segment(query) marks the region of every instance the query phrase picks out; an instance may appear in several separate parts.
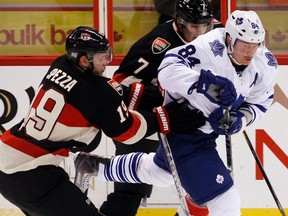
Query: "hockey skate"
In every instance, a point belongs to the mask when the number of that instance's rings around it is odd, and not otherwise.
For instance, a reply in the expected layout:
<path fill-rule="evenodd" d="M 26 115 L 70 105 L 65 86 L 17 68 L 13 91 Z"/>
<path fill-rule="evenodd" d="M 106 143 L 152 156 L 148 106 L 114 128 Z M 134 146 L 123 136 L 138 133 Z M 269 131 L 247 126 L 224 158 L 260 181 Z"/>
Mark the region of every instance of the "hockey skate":
<path fill-rule="evenodd" d="M 83 193 L 87 194 L 88 192 L 89 184 L 92 177 L 98 175 L 99 167 L 99 163 L 104 163 L 102 164 L 109 163 L 111 159 L 112 158 L 95 155 L 90 154 L 82 152 L 80 152 L 76 157 L 74 161 L 75 169 L 75 177 L 74 184 L 79 188 L 80 188 Z"/>

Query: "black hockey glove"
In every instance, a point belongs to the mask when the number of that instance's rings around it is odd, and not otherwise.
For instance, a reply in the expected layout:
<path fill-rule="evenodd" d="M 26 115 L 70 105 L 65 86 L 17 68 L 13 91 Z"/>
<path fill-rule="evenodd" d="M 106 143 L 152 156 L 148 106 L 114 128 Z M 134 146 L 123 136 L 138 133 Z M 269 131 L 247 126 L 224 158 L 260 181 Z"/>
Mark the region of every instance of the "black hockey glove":
<path fill-rule="evenodd" d="M 208 69 L 207 71 L 202 69 L 201 72 L 197 88 L 197 92 L 202 93 L 212 102 L 224 107 L 230 106 L 234 103 L 237 98 L 237 94 L 234 86 L 232 82 L 228 79 L 224 77 L 214 75 Z"/>
<path fill-rule="evenodd" d="M 139 83 L 135 82 L 130 85 L 128 89 L 129 89 L 129 95 L 128 108 L 131 110 L 136 110 L 143 111 L 152 112 L 154 108 L 159 106 L 163 104 L 163 97 L 158 87 L 151 84 L 146 85 Z"/>
<path fill-rule="evenodd" d="M 200 110 L 192 110 L 188 108 L 188 103 L 186 102 L 179 103 L 175 102 L 170 102 L 169 104 L 155 108 L 155 112 L 160 126 L 160 132 L 164 134 L 167 134 L 172 131 L 173 132 L 183 134 L 194 134 L 198 128 L 204 125 L 206 120 L 206 118 Z"/>

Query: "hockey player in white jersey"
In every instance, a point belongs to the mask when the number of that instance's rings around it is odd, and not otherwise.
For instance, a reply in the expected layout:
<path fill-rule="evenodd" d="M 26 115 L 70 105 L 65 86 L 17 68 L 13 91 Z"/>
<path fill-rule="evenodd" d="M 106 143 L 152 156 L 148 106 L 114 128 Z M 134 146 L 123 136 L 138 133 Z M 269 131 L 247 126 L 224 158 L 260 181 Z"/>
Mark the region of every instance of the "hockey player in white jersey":
<path fill-rule="evenodd" d="M 193 135 L 178 134 L 173 132 L 167 135 L 182 186 L 196 204 L 208 206 L 210 216 L 240 216 L 241 201 L 238 191 L 234 185 L 232 177 L 216 151 L 216 140 L 218 136 L 227 133 L 232 135 L 241 131 L 263 116 L 273 101 L 275 78 L 277 71 L 277 62 L 274 56 L 265 46 L 265 30 L 257 14 L 253 11 L 244 11 L 236 10 L 229 17 L 224 28 L 215 29 L 187 44 L 170 50 L 166 54 L 159 68 L 158 78 L 161 85 L 166 91 L 164 105 L 170 101 L 185 98 L 189 103 L 190 108 L 200 109 L 207 118 L 207 122 Z M 79 173 L 92 173 L 106 180 L 133 183 L 146 183 L 164 187 L 173 184 L 173 180 L 163 147 L 161 144 L 155 154 L 133 153 L 126 155 L 119 155 L 114 157 L 106 164 L 99 164 L 99 156 L 85 155 L 79 155 L 75 162 L 77 168 L 84 163 L 93 165 L 91 170 L 78 169 Z M 224 129 L 225 109 L 228 109 L 230 114 L 229 128 Z"/>

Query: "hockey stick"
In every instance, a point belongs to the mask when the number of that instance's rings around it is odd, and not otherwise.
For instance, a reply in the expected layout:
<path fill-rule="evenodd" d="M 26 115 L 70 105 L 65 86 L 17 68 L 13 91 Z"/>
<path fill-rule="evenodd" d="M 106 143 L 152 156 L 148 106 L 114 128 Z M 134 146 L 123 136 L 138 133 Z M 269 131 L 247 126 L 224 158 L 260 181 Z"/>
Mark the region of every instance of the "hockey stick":
<path fill-rule="evenodd" d="M 253 155 L 260 170 L 266 182 L 273 197 L 277 205 L 280 212 L 281 212 L 282 216 L 286 216 L 286 215 L 278 198 L 277 197 L 275 192 L 268 178 L 257 154 L 253 147 L 251 142 L 246 132 L 247 131 L 243 131 L 243 134 L 246 141 Z"/>
<path fill-rule="evenodd" d="M 166 135 L 162 134 L 163 133 L 158 133 L 159 139 L 163 145 L 166 155 L 169 166 L 172 174 L 175 185 L 180 202 L 182 208 L 184 213 L 188 216 L 190 215 L 189 212 L 187 204 L 185 198 L 185 193 L 183 188 L 179 177 L 174 159 L 172 153 L 169 143 L 167 139 Z"/>
<path fill-rule="evenodd" d="M 225 128 L 225 138 L 226 152 L 227 168 L 230 172 L 230 173 L 233 178 L 233 168 L 232 153 L 231 138 L 231 134 L 229 134 L 229 128 L 230 122 L 229 124 L 230 119 L 230 115 L 229 110 L 230 109 L 226 108 L 225 115 L 224 130 Z"/>

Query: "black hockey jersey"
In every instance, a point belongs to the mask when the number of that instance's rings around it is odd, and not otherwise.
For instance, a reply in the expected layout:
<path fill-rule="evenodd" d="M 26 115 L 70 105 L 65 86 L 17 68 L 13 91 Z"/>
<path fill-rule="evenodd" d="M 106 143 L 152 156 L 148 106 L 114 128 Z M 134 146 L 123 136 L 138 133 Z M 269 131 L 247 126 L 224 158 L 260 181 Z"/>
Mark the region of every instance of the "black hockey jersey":
<path fill-rule="evenodd" d="M 148 33 L 140 39 L 134 43 L 121 63 L 118 69 L 114 72 L 113 78 L 118 82 L 128 87 L 132 82 L 140 82 L 144 84 L 151 84 L 158 85 L 157 80 L 157 70 L 161 63 L 166 52 L 171 49 L 179 46 L 183 45 L 188 42 L 183 39 L 179 33 L 179 30 L 173 20 L 158 25 Z M 214 28 L 218 28 L 223 26 L 217 19 L 213 19 L 212 23 Z"/>
<path fill-rule="evenodd" d="M 115 72 L 113 78 L 120 83 L 124 85 L 129 86 L 133 82 L 141 82 L 145 84 L 151 83 L 157 86 L 157 69 L 162 61 L 166 51 L 178 46 L 186 44 L 185 42 L 177 32 L 177 28 L 174 22 L 170 21 L 156 26 L 153 30 L 137 41 L 130 49 L 118 68 Z"/>
<path fill-rule="evenodd" d="M 104 77 L 88 75 L 75 65 L 68 61 L 65 55 L 56 59 L 46 74 L 32 103 L 27 116 L 17 125 L 2 134 L 0 138 L 0 170 L 6 173 L 13 173 L 19 171 L 29 170 L 41 165 L 59 165 L 63 159 L 63 157 L 67 157 L 71 149 L 88 145 L 93 145 L 96 147 L 99 141 L 99 134 L 102 130 L 109 137 L 126 144 L 131 144 L 136 142 L 144 137 L 147 131 L 147 123 L 142 115 L 137 112 L 128 111 L 123 101 L 123 90 L 120 84 L 113 80 Z"/>

